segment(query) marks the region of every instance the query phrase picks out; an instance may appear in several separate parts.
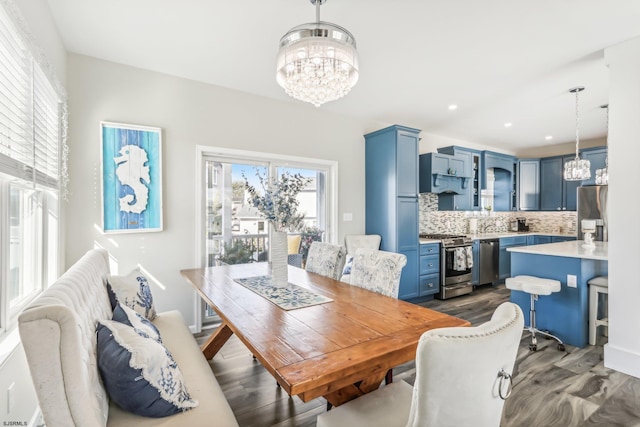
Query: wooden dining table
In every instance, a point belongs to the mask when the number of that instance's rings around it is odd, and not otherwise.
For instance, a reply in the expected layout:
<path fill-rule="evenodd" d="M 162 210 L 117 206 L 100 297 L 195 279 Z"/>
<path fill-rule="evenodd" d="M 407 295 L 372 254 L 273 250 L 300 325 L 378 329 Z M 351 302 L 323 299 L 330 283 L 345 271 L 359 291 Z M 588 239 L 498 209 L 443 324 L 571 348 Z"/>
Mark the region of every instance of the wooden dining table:
<path fill-rule="evenodd" d="M 234 333 L 271 374 L 289 395 L 296 395 L 305 402 L 322 396 L 331 404 L 336 406 L 378 388 L 389 369 L 414 359 L 419 338 L 427 330 L 444 327 L 470 326 L 468 321 L 309 272 L 292 266 L 288 267 L 289 282 L 333 300 L 326 303 L 285 311 L 267 299 L 235 281 L 237 279 L 270 274 L 270 266 L 267 262 L 187 269 L 180 272 L 223 321 L 201 348 L 207 359 L 212 359 Z"/>

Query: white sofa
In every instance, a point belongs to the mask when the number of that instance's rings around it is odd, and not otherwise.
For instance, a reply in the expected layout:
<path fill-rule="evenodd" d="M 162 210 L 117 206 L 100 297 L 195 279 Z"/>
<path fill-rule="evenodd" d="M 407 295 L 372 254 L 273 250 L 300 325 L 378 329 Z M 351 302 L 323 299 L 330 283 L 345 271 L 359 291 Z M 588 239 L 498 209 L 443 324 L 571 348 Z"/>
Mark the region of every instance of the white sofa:
<path fill-rule="evenodd" d="M 178 311 L 159 313 L 153 322 L 160 332 L 163 342 L 171 352 L 183 374 L 185 383 L 191 397 L 199 401 L 199 406 L 191 410 L 163 418 L 146 418 L 125 412 L 110 402 L 100 379 L 96 359 L 96 322 L 112 318 L 112 312 L 105 283 L 109 273 L 108 252 L 99 248 L 88 252 L 24 311 L 19 318 L 19 330 L 40 405 L 47 427 L 158 426 L 239 426 L 207 361 Z"/>

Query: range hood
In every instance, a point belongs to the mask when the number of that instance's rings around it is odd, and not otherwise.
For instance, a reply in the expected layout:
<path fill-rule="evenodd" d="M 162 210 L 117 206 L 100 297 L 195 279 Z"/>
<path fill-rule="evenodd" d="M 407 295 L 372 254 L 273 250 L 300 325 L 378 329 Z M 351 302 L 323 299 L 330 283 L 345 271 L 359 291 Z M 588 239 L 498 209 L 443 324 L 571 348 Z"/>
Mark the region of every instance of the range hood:
<path fill-rule="evenodd" d="M 469 178 L 456 175 L 434 173 L 432 178 L 433 180 L 433 184 L 431 188 L 432 192 L 436 194 L 463 194 L 468 184 Z"/>

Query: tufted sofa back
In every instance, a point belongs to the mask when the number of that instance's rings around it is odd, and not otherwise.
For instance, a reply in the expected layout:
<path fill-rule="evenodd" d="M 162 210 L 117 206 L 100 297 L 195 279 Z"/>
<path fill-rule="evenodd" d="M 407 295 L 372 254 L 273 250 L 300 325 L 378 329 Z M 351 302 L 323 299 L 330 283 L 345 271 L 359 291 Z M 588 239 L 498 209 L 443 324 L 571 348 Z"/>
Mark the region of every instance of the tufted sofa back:
<path fill-rule="evenodd" d="M 108 251 L 101 249 L 95 249 L 88 252 L 19 315 L 19 331 L 40 405 L 47 426 L 65 426 L 100 427 L 106 425 L 108 410 L 108 398 L 100 380 L 96 360 L 96 338 L 95 329 L 97 321 L 111 318 L 112 312 L 105 284 L 109 273 Z"/>

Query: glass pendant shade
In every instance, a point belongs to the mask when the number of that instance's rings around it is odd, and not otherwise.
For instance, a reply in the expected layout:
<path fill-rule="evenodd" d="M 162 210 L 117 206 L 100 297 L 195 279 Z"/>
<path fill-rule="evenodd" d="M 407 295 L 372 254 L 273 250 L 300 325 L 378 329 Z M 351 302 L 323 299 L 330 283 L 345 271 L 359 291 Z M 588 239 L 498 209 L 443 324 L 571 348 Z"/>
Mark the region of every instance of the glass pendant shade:
<path fill-rule="evenodd" d="M 338 99 L 346 95 L 357 82 L 359 77 L 357 52 L 355 39 L 351 33 L 345 29 L 332 23 L 319 21 L 295 27 L 281 38 L 279 52 L 277 58 L 277 81 L 291 97 L 314 105 L 318 107 L 324 103 Z"/>
<path fill-rule="evenodd" d="M 578 97 L 580 92 L 584 90 L 584 87 L 578 87 L 570 89 L 570 93 L 575 93 L 576 97 L 576 136 L 575 159 L 567 162 L 564 165 L 564 171 L 563 176 L 565 181 L 575 181 L 586 180 L 591 177 L 590 166 L 591 168 L 590 161 L 585 159 L 580 159 L 579 152 L 579 101 Z"/>
<path fill-rule="evenodd" d="M 595 181 L 597 185 L 608 185 L 608 154 L 605 158 L 605 164 L 604 168 L 596 169 L 595 174 L 596 174 Z M 605 139 L 605 144 L 608 148 L 608 139 L 609 117 L 609 113 L 608 104 L 606 105 L 602 105 L 601 108 L 605 108 L 607 113 L 606 128 L 607 133 Z"/>
<path fill-rule="evenodd" d="M 569 161 L 565 163 L 564 168 L 564 180 L 571 181 L 586 180 L 591 177 L 590 166 L 590 161 L 577 157 L 573 160 Z"/>

